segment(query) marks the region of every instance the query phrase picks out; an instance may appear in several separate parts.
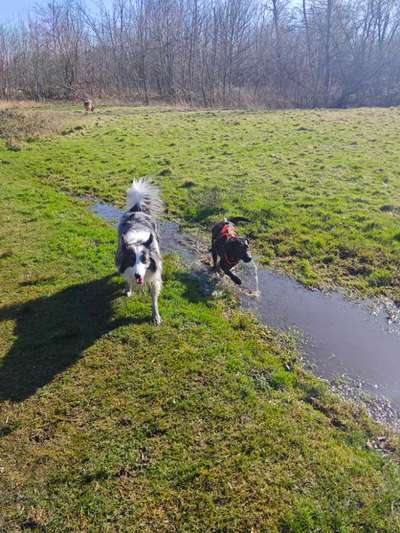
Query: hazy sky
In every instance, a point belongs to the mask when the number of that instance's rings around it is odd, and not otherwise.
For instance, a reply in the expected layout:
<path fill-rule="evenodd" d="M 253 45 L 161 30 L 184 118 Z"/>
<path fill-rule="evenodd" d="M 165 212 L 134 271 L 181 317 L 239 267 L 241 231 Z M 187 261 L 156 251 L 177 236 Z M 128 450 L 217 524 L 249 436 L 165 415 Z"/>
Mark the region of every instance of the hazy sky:
<path fill-rule="evenodd" d="M 0 0 L 0 24 L 2 23 L 15 22 L 27 15 L 30 9 L 36 5 L 46 3 L 46 0 Z M 95 6 L 102 3 L 109 7 L 112 4 L 113 0 L 84 0 L 88 6 Z M 299 0 L 292 0 L 295 5 L 299 4 Z"/>
<path fill-rule="evenodd" d="M 26 14 L 31 7 L 36 3 L 36 0 L 0 0 L 0 18 L 1 22 L 10 22 L 16 20 L 20 17 Z"/>
<path fill-rule="evenodd" d="M 34 5 L 46 3 L 46 0 L 0 0 L 0 23 L 14 22 L 19 20 L 24 17 Z M 87 5 L 95 5 L 102 2 L 106 5 L 111 5 L 112 0 L 86 0 Z"/>

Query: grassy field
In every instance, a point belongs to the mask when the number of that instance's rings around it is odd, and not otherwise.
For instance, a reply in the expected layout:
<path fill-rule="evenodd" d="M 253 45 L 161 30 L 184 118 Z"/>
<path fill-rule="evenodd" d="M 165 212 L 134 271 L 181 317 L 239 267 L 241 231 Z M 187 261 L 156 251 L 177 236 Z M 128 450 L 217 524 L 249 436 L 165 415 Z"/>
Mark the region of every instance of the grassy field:
<path fill-rule="evenodd" d="M 400 141 L 400 109 L 377 109 L 267 112 L 209 111 L 194 112 L 136 108 L 100 108 L 94 116 L 83 117 L 81 109 L 60 105 L 55 109 L 41 108 L 54 128 L 56 116 L 63 136 L 38 143 L 26 143 L 22 152 L 9 150 L 3 157 L 2 174 L 10 177 L 18 172 L 74 194 L 93 195 L 122 206 L 125 190 L 130 178 L 147 175 L 154 176 L 162 187 L 170 218 L 177 218 L 187 226 L 203 227 L 207 232 L 212 223 L 225 215 L 245 215 L 252 220 L 240 229 L 250 236 L 262 262 L 285 270 L 307 285 L 325 287 L 337 285 L 366 294 L 385 294 L 400 302 L 400 159 L 397 151 Z M 71 127 L 71 118 L 78 122 Z"/>
<path fill-rule="evenodd" d="M 172 254 L 165 259 L 165 288 L 159 305 L 164 322 L 160 329 L 150 325 L 150 297 L 123 298 L 122 281 L 113 274 L 114 230 L 87 212 L 85 203 L 67 194 L 91 194 L 121 204 L 128 179 L 139 174 L 159 174 L 171 218 L 180 212 L 189 225 L 210 220 L 214 215 L 201 212 L 200 204 L 206 205 L 206 184 L 222 191 L 207 197 L 227 203 L 229 188 L 221 169 L 208 179 L 205 168 L 206 151 L 187 138 L 201 128 L 201 137 L 230 135 L 227 120 L 278 121 L 278 114 L 190 113 L 147 111 L 131 109 L 102 110 L 85 124 L 69 125 L 74 110 L 60 108 L 60 136 L 47 140 L 33 132 L 29 143 L 21 137 L 13 150 L 6 139 L 0 142 L 0 295 L 0 531 L 140 531 L 397 532 L 400 527 L 400 451 L 398 439 L 370 421 L 358 407 L 340 402 L 326 387 L 299 368 L 290 338 L 259 326 L 252 318 L 239 312 L 230 298 L 205 299 L 192 277 Z M 262 179 L 252 181 L 246 194 L 244 181 L 236 176 L 232 182 L 243 186 L 232 195 L 232 214 L 243 214 L 238 202 L 254 194 L 253 207 L 259 218 Z M 339 275 L 342 264 L 340 259 L 326 267 Z M 319 282 L 324 283 L 325 275 L 310 261 Z M 236 158 L 219 158 L 233 170 Z M 388 216 L 388 212 L 377 210 L 376 217 Z M 395 246 L 381 248 L 395 255 Z M 296 260 L 286 267 L 297 271 Z M 263 252 L 263 240 L 259 235 L 258 247 Z M 69 122 L 63 131 L 63 114 Z M 299 116 L 284 112 L 281 117 Z"/>

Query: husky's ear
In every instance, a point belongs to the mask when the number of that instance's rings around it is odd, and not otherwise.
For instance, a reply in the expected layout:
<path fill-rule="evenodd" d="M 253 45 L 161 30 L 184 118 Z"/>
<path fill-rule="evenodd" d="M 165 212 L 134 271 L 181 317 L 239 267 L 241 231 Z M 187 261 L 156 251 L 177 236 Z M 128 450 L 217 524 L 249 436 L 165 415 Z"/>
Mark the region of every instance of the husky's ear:
<path fill-rule="evenodd" d="M 153 235 L 151 232 L 150 235 L 148 239 L 144 244 L 145 247 L 149 248 L 151 245 L 153 241 Z"/>

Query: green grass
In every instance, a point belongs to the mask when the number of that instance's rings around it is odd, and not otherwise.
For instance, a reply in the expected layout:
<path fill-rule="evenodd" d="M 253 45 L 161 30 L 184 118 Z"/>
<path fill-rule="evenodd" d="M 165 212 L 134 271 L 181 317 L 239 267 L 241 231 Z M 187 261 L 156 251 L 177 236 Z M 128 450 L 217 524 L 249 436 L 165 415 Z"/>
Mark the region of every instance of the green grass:
<path fill-rule="evenodd" d="M 91 193 L 120 202 L 129 175 L 136 174 L 121 158 L 127 147 L 106 149 L 107 128 L 113 131 L 129 118 L 105 118 L 97 128 L 70 133 L 65 138 L 31 143 L 17 154 L 4 148 L 0 153 L 1 202 L 0 207 L 0 319 L 0 531 L 184 531 L 397 532 L 400 527 L 400 487 L 398 439 L 388 436 L 385 456 L 369 447 L 385 431 L 370 421 L 358 407 L 340 402 L 324 385 L 300 371 L 290 338 L 266 329 L 222 299 L 203 298 L 197 285 L 174 256 L 165 257 L 165 287 L 159 304 L 164 323 L 159 329 L 150 324 L 150 298 L 143 294 L 129 300 L 122 296 L 122 280 L 114 275 L 115 231 L 86 211 L 84 204 L 59 191 Z M 176 192 L 166 177 L 162 181 L 171 213 L 183 200 L 186 189 Z M 131 126 L 163 119 L 163 114 L 137 111 Z M 189 120 L 191 114 L 166 113 L 167 121 Z M 137 174 L 155 173 L 153 164 L 136 169 Z M 207 114 L 192 114 L 206 126 Z M 139 154 L 132 151 L 131 158 L 140 161 Z M 193 167 L 199 164 L 193 154 Z"/>
<path fill-rule="evenodd" d="M 22 153 L 9 152 L 4 155 L 2 172 L 10 178 L 16 173 L 33 177 L 74 194 L 88 194 L 122 205 L 126 186 L 132 178 L 150 175 L 161 185 L 168 208 L 168 216 L 177 218 L 187 227 L 202 227 L 208 232 L 211 224 L 225 215 L 245 215 L 252 221 L 240 226 L 241 231 L 249 235 L 262 263 L 284 269 L 306 285 L 332 288 L 336 285 L 367 295 L 385 294 L 400 302 L 400 162 L 398 152 L 400 140 L 400 109 L 376 109 L 257 112 L 223 111 L 179 111 L 151 108 L 99 108 L 95 115 L 86 117 L 86 126 L 64 128 L 62 137 L 26 145 Z M 34 113 L 56 114 L 61 122 L 82 116 L 80 108 L 61 106 L 53 108 L 47 106 Z"/>

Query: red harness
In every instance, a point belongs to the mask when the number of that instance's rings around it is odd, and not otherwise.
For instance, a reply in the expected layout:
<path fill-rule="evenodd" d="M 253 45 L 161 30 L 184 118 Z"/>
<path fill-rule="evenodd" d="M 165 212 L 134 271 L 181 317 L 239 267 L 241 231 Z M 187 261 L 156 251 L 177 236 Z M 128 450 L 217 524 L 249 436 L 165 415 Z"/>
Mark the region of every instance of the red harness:
<path fill-rule="evenodd" d="M 226 240 L 230 238 L 234 238 L 238 237 L 234 227 L 228 223 L 221 228 L 220 235 L 221 236 Z"/>
<path fill-rule="evenodd" d="M 220 231 L 220 235 L 223 239 L 228 240 L 233 238 L 237 238 L 238 236 L 235 229 L 231 224 L 227 223 L 222 227 Z M 229 267 L 232 267 L 236 265 L 239 261 L 235 259 L 231 259 L 228 255 L 229 254 L 225 253 L 223 258 L 226 263 Z"/>

